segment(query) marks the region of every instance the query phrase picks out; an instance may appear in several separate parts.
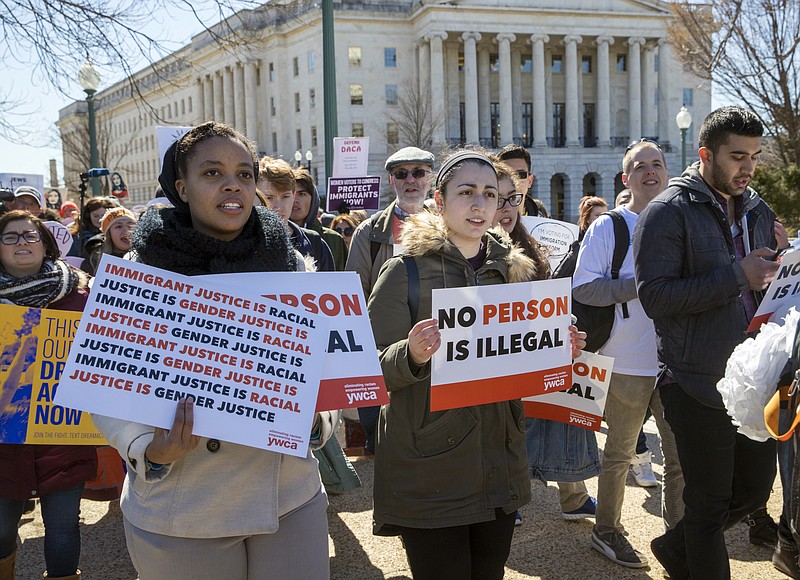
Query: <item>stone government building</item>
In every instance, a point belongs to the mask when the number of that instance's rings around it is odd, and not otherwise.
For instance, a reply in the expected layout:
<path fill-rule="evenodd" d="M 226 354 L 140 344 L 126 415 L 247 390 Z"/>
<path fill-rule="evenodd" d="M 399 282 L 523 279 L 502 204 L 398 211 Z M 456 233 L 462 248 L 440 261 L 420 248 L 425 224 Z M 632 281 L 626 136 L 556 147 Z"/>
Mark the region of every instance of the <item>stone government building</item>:
<path fill-rule="evenodd" d="M 542 199 L 554 216 L 574 221 L 581 195 L 596 194 L 611 200 L 621 188 L 620 163 L 627 144 L 644 136 L 661 142 L 672 176 L 680 170 L 680 135 L 674 117 L 684 103 L 695 118 L 687 139 L 688 159 L 694 159 L 698 126 L 711 107 L 710 85 L 687 73 L 673 55 L 665 31 L 670 20 L 669 3 L 659 0 L 362 0 L 335 0 L 334 5 L 339 136 L 370 136 L 370 174 L 384 175 L 383 160 L 403 145 L 397 110 L 415 90 L 430 101 L 435 130 L 429 148 L 435 151 L 464 142 L 495 148 L 514 141 L 530 149 L 535 174 L 534 195 Z M 106 166 L 124 172 L 134 204 L 152 198 L 160 166 L 155 133 L 156 125 L 190 125 L 213 119 L 231 124 L 255 141 L 260 152 L 292 161 L 296 150 L 313 152 L 312 174 L 324 184 L 323 60 L 321 6 L 312 0 L 272 0 L 256 10 L 245 10 L 212 27 L 220 32 L 226 25 L 236 30 L 237 46 L 221 48 L 206 31 L 193 37 L 191 43 L 133 76 L 142 95 L 136 95 L 127 79 L 100 91 L 95 95 L 98 130 L 108 132 Z M 86 101 L 77 101 L 61 110 L 58 124 L 64 141 L 86 127 Z M 64 146 L 65 168 L 78 167 L 70 150 Z"/>

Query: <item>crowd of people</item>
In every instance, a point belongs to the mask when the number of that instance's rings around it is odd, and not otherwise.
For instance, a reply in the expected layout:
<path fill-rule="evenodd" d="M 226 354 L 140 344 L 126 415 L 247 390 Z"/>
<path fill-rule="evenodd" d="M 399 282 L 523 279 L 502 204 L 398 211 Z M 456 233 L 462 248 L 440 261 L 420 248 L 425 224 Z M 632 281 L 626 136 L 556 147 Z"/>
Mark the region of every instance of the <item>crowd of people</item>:
<path fill-rule="evenodd" d="M 81 208 L 28 187 L 19 188 L 0 222 L 0 302 L 38 308 L 83 310 L 101 255 L 109 254 L 188 276 L 245 272 L 354 271 L 363 287 L 390 404 L 358 409 L 366 454 L 374 455 L 373 534 L 400 536 L 414 579 L 502 579 L 516 525 L 527 525 L 518 510 L 531 500 L 531 477 L 558 484 L 561 513 L 565 520 L 595 519 L 587 544 L 616 564 L 633 569 L 650 566 L 646 556 L 628 541 L 622 519 L 627 474 L 641 486 L 657 486 L 642 426 L 653 415 L 665 463 L 661 488 L 663 532 L 653 536 L 651 551 L 672 579 L 731 577 L 723 531 L 741 521 L 753 522 L 752 541 L 774 546 L 773 564 L 788 576 L 800 579 L 789 494 L 793 484 L 790 461 L 780 463 L 786 505 L 777 526 L 764 510 L 779 465 L 775 441 L 755 442 L 736 432 L 715 388 L 733 349 L 747 337 L 746 328 L 778 267 L 771 258 L 789 239 L 773 212 L 748 185 L 760 155 L 763 127 L 755 114 L 734 106 L 712 111 L 700 129 L 698 161 L 670 181 L 663 151 L 654 140 L 633 141 L 620 160 L 624 187 L 611 212 L 605 199 L 588 195 L 579 204 L 579 238 L 552 272 L 547 249 L 529 235 L 521 216 L 548 216 L 545 206 L 529 194 L 534 177 L 529 151 L 511 144 L 494 153 L 475 148 L 448 151 L 438 163 L 432 152 L 405 146 L 388 157 L 384 165 L 395 200 L 371 216 L 353 210 L 335 216 L 321 212 L 319 192 L 309 172 L 274 157 L 258 158 L 253 145 L 233 128 L 209 121 L 192 129 L 167 149 L 159 178 L 159 203 L 129 210 L 113 198 L 90 198 Z M 300 458 L 194 435 L 193 398 L 179 400 L 170 430 L 98 415 L 93 421 L 123 461 L 126 473 L 120 499 L 128 551 L 141 579 L 323 579 L 329 577 L 327 494 L 343 493 L 361 484 L 335 436 L 340 412 L 315 413 L 309 452 Z M 431 305 L 433 289 L 536 281 L 571 275 L 573 299 L 588 306 L 615 306 L 614 325 L 598 353 L 615 358 L 605 405 L 606 438 L 602 458 L 593 431 L 547 419 L 526 416 L 519 399 L 432 412 L 430 404 L 431 360 L 443 342 Z M 17 527 L 30 497 L 39 498 L 45 527 L 46 577 L 79 578 L 79 510 L 86 483 L 97 475 L 97 451 L 92 447 L 0 444 L 0 580 L 14 578 Z M 69 225 L 75 243 L 63 258 L 46 224 L 46 208 Z M 587 344 L 579 322 L 568 329 L 572 358 L 578 358 Z M 598 476 L 597 497 L 589 496 L 585 480 Z M 22 362 L 14 362 L 6 373 L 22 373 Z M 221 488 L 237 490 L 217 502 Z"/>

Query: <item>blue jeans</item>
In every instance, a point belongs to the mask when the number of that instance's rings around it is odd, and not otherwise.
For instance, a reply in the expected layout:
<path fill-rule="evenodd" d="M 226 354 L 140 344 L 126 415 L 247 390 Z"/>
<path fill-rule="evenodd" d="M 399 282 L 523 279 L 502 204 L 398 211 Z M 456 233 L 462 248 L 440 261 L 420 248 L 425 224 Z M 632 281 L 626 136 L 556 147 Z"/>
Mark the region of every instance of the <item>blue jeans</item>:
<path fill-rule="evenodd" d="M 79 487 L 40 496 L 42 515 L 45 527 L 44 552 L 48 576 L 57 577 L 74 575 L 78 569 L 80 553 L 80 540 L 79 519 L 81 495 L 84 487 L 82 483 Z M 7 556 L 15 550 L 18 526 L 23 512 L 25 501 L 5 498 L 0 498 L 0 558 Z"/>
<path fill-rule="evenodd" d="M 666 550 L 678 560 L 685 559 L 691 577 L 712 580 L 730 579 L 730 566 L 723 532 L 740 521 L 754 510 L 765 505 L 776 473 L 776 451 L 774 439 L 763 443 L 751 440 L 737 432 L 725 410 L 705 406 L 687 393 L 676 383 L 660 387 L 665 416 L 674 434 L 685 481 L 684 497 L 685 511 L 683 519 L 663 537 Z"/>

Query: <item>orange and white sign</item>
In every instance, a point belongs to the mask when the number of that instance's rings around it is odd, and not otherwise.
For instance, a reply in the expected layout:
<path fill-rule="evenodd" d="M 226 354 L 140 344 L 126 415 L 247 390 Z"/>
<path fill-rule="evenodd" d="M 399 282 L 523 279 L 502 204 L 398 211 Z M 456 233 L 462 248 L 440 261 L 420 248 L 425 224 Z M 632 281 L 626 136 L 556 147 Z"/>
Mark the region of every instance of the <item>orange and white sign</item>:
<path fill-rule="evenodd" d="M 780 261 L 780 265 L 775 278 L 766 291 L 764 297 L 746 332 L 754 332 L 759 330 L 762 324 L 768 322 L 773 313 L 783 306 L 796 306 L 800 309 L 800 251 L 795 251 L 785 254 Z"/>
<path fill-rule="evenodd" d="M 568 329 L 571 322 L 571 291 L 569 279 L 432 290 L 432 311 L 441 331 L 442 345 L 432 359 L 431 394 L 431 410 L 435 411 L 509 400 L 565 388 L 570 378 L 571 352 Z"/>
<path fill-rule="evenodd" d="M 206 279 L 220 281 L 235 288 L 238 295 L 250 294 L 278 301 L 289 306 L 300 308 L 306 312 L 325 316 L 329 324 L 329 332 L 316 409 L 318 411 L 381 405 L 388 403 L 389 399 L 381 369 L 361 284 L 356 272 L 322 272 L 306 273 L 271 272 L 267 273 L 246 273 L 211 276 Z M 267 287 L 270 293 L 261 294 Z"/>
<path fill-rule="evenodd" d="M 594 431 L 599 431 L 604 410 L 614 361 L 613 357 L 607 357 L 589 352 L 583 352 L 582 356 L 574 361 L 572 367 L 572 384 L 562 390 L 523 399 L 526 416 L 551 420 L 577 426 Z"/>

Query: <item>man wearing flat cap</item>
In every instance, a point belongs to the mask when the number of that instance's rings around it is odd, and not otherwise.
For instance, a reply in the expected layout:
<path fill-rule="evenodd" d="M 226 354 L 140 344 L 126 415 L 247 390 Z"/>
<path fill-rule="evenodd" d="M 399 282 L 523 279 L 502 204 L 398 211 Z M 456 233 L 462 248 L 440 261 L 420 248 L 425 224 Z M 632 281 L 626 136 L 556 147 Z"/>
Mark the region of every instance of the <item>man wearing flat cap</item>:
<path fill-rule="evenodd" d="M 38 217 L 42 211 L 43 194 L 35 188 L 30 186 L 22 186 L 14 189 L 14 199 L 8 204 L 10 209 L 15 210 L 20 210 L 25 211 L 31 215 Z"/>
<path fill-rule="evenodd" d="M 433 176 L 434 154 L 415 147 L 405 147 L 396 152 L 386 160 L 385 167 L 397 198 L 388 206 L 360 224 L 354 232 L 345 269 L 359 274 L 365 298 L 369 299 L 371 291 L 376 282 L 381 266 L 394 254 L 394 244 L 401 244 L 401 234 L 403 223 L 407 217 L 423 210 L 425 199 L 429 193 Z M 359 416 L 366 433 L 366 448 L 369 453 L 374 450 L 374 431 L 377 420 L 379 407 L 359 408 Z"/>

